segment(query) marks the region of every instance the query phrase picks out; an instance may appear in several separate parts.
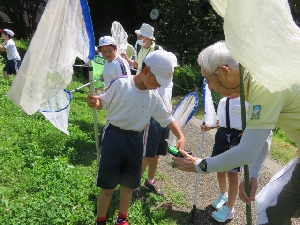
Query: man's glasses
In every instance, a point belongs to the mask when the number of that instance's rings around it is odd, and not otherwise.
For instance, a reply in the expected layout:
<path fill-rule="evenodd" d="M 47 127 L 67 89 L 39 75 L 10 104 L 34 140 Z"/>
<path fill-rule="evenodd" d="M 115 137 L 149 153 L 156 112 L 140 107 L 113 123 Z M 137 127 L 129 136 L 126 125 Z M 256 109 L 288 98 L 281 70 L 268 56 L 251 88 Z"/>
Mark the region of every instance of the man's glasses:
<path fill-rule="evenodd" d="M 211 76 L 215 75 L 218 83 L 224 88 L 227 89 L 235 89 L 239 87 L 240 85 L 235 86 L 237 87 L 229 88 L 225 86 L 220 82 L 218 78 L 218 74 L 216 73 L 218 70 L 220 66 L 218 66 L 216 70 L 208 76 L 208 79 L 207 77 L 205 82 L 209 85 L 210 79 L 211 81 Z M 223 66 L 227 67 L 230 65 L 224 65 Z"/>
<path fill-rule="evenodd" d="M 219 68 L 219 66 L 217 69 L 208 76 L 208 78 L 205 78 L 205 81 L 208 85 L 210 81 L 211 80 L 211 76 L 216 75 L 217 77 L 217 74 L 216 73 Z"/>
<path fill-rule="evenodd" d="M 114 50 L 115 49 L 110 49 L 106 51 L 103 51 L 101 50 L 102 55 L 107 54 L 111 54 Z"/>

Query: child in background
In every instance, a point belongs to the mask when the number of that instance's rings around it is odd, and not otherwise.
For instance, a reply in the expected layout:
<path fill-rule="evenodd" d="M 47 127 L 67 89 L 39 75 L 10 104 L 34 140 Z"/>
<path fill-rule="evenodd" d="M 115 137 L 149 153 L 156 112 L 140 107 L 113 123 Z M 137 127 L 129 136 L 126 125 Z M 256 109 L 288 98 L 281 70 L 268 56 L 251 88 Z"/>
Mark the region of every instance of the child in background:
<path fill-rule="evenodd" d="M 14 36 L 14 32 L 8 29 L 3 29 L 5 30 L 0 30 L 0 33 L 2 33 L 1 38 L 6 42 L 2 45 L 0 45 L 0 51 L 6 51 L 7 53 L 7 60 L 5 65 L 3 69 L 4 78 L 7 80 L 9 80 L 9 74 L 17 74 L 21 64 L 21 59 L 16 47 L 16 46 L 12 38 Z"/>
<path fill-rule="evenodd" d="M 104 86 L 105 86 L 104 90 L 108 87 L 110 83 L 116 76 L 123 75 L 131 75 L 129 65 L 126 60 L 125 60 L 117 54 L 117 46 L 114 39 L 110 36 L 104 36 L 99 39 L 99 46 L 97 46 L 98 50 L 102 55 L 105 60 L 103 71 L 102 81 L 104 82 Z"/>
<path fill-rule="evenodd" d="M 228 145 L 228 134 L 230 137 L 230 139 L 237 138 L 239 142 L 242 135 L 241 112 L 240 97 L 233 95 L 229 97 L 224 97 L 220 100 L 217 111 L 217 119 L 218 119 L 216 123 L 219 127 L 215 135 L 215 142 L 212 153 L 211 157 L 218 155 L 222 153 L 227 150 L 225 145 Z M 217 178 L 221 194 L 218 197 L 212 204 L 213 207 L 219 211 L 217 211 L 212 213 L 212 217 L 219 222 L 223 222 L 234 217 L 235 210 L 234 209 L 234 204 L 238 191 L 238 172 L 242 172 L 240 167 L 227 171 L 221 172 L 217 172 Z M 228 108 L 229 118 L 229 130 L 227 129 L 226 114 L 226 104 L 229 104 Z M 208 127 L 202 124 L 201 129 L 207 131 L 213 127 Z M 226 176 L 227 174 L 229 186 L 228 189 L 228 194 L 226 191 Z M 248 104 L 246 101 L 245 106 L 247 111 Z"/>

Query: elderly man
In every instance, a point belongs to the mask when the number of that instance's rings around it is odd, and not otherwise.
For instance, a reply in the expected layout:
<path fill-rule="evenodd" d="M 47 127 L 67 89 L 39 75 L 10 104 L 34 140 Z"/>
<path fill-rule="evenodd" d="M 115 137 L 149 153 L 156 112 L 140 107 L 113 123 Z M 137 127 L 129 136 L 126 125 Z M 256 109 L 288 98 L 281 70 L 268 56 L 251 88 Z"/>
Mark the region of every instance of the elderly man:
<path fill-rule="evenodd" d="M 254 196 L 257 189 L 257 175 L 267 155 L 267 148 L 263 147 L 267 142 L 271 130 L 276 126 L 281 128 L 289 138 L 299 146 L 300 138 L 300 84 L 296 84 L 283 91 L 271 93 L 263 86 L 254 80 L 245 68 L 243 72 L 246 99 L 249 103 L 247 124 L 239 145 L 217 156 L 204 159 L 193 157 L 181 150 L 184 158 L 172 158 L 179 169 L 190 172 L 206 173 L 222 171 L 243 165 L 250 165 L 250 179 L 251 191 L 250 198 L 243 193 L 239 194 L 246 203 L 254 200 Z M 199 55 L 198 60 L 202 72 L 202 76 L 206 79 L 210 89 L 218 92 L 223 96 L 229 96 L 240 91 L 239 64 L 231 56 L 224 42 L 218 42 L 203 50 Z M 269 224 L 275 225 L 279 225 L 291 224 L 291 218 L 300 216 L 300 163 L 298 162 L 293 173 L 291 180 L 285 185 L 278 197 L 277 204 L 267 209 Z"/>

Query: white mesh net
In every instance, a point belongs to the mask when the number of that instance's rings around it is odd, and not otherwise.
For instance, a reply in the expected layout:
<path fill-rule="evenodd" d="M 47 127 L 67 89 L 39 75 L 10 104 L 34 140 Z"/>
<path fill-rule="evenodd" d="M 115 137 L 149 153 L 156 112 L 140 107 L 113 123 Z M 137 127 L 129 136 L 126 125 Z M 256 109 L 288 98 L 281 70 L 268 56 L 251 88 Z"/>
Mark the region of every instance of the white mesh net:
<path fill-rule="evenodd" d="M 70 104 L 72 99 L 71 93 L 66 90 L 60 89 L 53 89 L 47 91 L 48 94 L 54 91 L 57 92 L 57 90 L 59 90 L 58 94 L 48 100 L 41 105 L 40 111 L 45 117 L 48 120 L 56 127 L 67 134 L 69 134 L 68 129 L 67 131 L 68 123 L 68 117 L 70 108 Z"/>
<path fill-rule="evenodd" d="M 8 96 L 14 103 L 23 108 L 23 110 L 29 114 L 33 114 L 40 108 L 41 104 L 58 93 L 58 91 L 51 92 L 51 96 L 44 90 L 49 90 L 54 87 L 61 87 L 63 90 L 71 81 L 73 70 L 73 65 L 77 56 L 86 62 L 88 62 L 89 45 L 88 36 L 86 31 L 81 8 L 79 1 L 69 0 L 49 0 L 39 24 L 24 58 L 18 73 L 9 91 Z"/>
<path fill-rule="evenodd" d="M 203 122 L 205 122 L 205 125 L 209 127 L 215 127 L 217 119 L 216 118 L 216 114 L 212 98 L 210 89 L 209 89 L 207 84 L 205 83 L 204 82 L 203 89 L 203 93 L 204 111 L 204 115 Z"/>
<path fill-rule="evenodd" d="M 95 48 L 94 43 L 92 30 L 87 2 L 83 0 L 49 0 L 29 47 L 22 62 L 22 64 L 17 74 L 8 93 L 8 98 L 12 100 L 15 104 L 22 108 L 26 113 L 31 115 L 49 103 L 54 104 L 54 108 L 59 108 L 59 103 L 61 108 L 64 108 L 65 102 L 61 102 L 59 98 L 63 96 L 60 95 L 71 81 L 73 72 L 73 66 L 77 56 L 88 63 L 91 50 Z M 60 111 L 64 113 L 63 130 L 59 124 L 58 129 L 66 131 L 67 127 L 69 110 Z M 61 116 L 52 124 L 56 126 L 58 120 L 62 122 Z M 47 118 L 53 118 L 55 113 Z"/>
<path fill-rule="evenodd" d="M 299 58 L 300 46 L 300 29 L 295 23 L 291 14 L 289 4 L 287 0 L 270 0 L 266 1 L 258 0 L 245 0 L 241 1 L 231 0 L 211 0 L 212 5 L 219 15 L 224 16 L 224 28 L 226 44 L 232 55 L 235 59 L 250 71 L 251 76 L 267 88 L 272 92 L 282 90 L 287 88 L 293 84 L 300 82 L 299 70 L 300 70 Z"/>
<path fill-rule="evenodd" d="M 295 158 L 282 169 L 273 176 L 268 184 L 262 188 L 262 189 L 257 195 L 255 198 L 255 210 L 257 217 L 257 224 L 266 224 L 268 223 L 268 219 L 267 215 L 266 210 L 269 206 L 273 206 L 276 205 L 278 196 L 281 191 L 283 187 L 290 179 L 295 166 L 299 160 L 299 158 Z"/>
<path fill-rule="evenodd" d="M 126 53 L 127 45 L 128 47 L 128 42 L 127 40 L 128 36 L 127 34 L 120 23 L 116 21 L 115 20 L 112 24 L 111 30 L 112 36 L 115 40 L 118 47 L 117 53 L 119 54 L 122 53 Z"/>
<path fill-rule="evenodd" d="M 193 115 L 198 105 L 198 95 L 194 92 L 191 93 L 185 96 L 177 106 L 174 112 L 173 111 L 173 116 L 181 129 L 189 120 Z M 169 145 L 171 145 L 175 146 L 176 144 L 176 138 L 172 132 L 170 132 L 168 141 L 169 143 Z"/>

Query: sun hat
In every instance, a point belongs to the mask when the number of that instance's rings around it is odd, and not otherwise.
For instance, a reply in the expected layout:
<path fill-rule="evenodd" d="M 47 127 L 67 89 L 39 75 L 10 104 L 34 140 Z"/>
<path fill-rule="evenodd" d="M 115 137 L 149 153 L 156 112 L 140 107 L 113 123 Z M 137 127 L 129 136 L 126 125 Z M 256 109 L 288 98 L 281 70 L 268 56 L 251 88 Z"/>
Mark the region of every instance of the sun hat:
<path fill-rule="evenodd" d="M 154 29 L 154 28 L 148 24 L 145 23 L 144 22 L 139 30 L 135 30 L 135 32 L 137 35 L 141 35 L 145 37 L 147 37 L 153 40 L 155 40 L 154 35 L 153 37 Z"/>
<path fill-rule="evenodd" d="M 8 29 L 1 29 L 0 32 L 1 33 L 5 32 L 12 37 L 13 35 L 14 37 L 14 32 Z"/>
<path fill-rule="evenodd" d="M 99 41 L 99 45 L 97 47 L 105 46 L 110 45 L 116 45 L 116 43 L 113 37 L 109 36 L 104 36 L 100 38 Z"/>
<path fill-rule="evenodd" d="M 154 74 L 158 83 L 163 87 L 167 88 L 172 81 L 172 76 L 174 71 L 173 62 L 170 53 L 164 50 L 159 50 L 149 53 L 147 56 L 144 60 L 145 64 L 150 67 L 150 71 Z"/>

